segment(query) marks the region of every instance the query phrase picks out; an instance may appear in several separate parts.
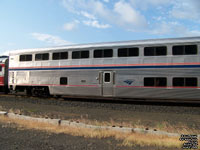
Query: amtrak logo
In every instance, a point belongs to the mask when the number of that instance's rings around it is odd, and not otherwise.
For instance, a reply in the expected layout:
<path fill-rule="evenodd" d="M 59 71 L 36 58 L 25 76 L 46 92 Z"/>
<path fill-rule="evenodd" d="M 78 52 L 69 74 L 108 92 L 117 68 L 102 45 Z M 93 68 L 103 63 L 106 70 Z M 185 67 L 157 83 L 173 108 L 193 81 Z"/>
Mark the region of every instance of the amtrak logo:
<path fill-rule="evenodd" d="M 126 84 L 131 85 L 134 81 L 135 80 L 128 79 L 124 81 Z"/>

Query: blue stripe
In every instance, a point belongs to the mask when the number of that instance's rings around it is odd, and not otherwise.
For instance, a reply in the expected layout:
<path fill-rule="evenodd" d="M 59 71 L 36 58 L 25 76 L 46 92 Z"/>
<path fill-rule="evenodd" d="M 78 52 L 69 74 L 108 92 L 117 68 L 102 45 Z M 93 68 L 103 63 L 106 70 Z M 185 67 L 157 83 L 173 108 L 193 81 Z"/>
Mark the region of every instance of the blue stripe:
<path fill-rule="evenodd" d="M 27 70 L 25 71 L 32 70 L 79 70 L 83 69 L 81 70 L 90 69 L 131 69 L 146 68 L 200 68 L 200 65 L 171 65 L 169 66 L 114 66 L 98 67 L 65 67 L 57 68 L 59 67 L 55 68 L 25 68 L 13 69 L 9 69 L 9 71 L 23 71 Z"/>

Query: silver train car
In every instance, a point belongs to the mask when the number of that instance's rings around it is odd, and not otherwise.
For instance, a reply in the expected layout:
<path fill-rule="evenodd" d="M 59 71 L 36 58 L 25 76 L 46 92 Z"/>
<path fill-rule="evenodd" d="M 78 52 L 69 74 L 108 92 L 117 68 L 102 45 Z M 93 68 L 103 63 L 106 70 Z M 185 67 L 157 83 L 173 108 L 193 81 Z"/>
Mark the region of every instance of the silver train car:
<path fill-rule="evenodd" d="M 19 91 L 25 91 L 30 95 L 53 95 L 86 97 L 115 98 L 142 99 L 160 99 L 195 100 L 200 100 L 200 37 L 190 37 L 188 38 L 158 39 L 103 43 L 86 44 L 47 48 L 20 50 L 10 52 L 9 57 L 9 89 L 16 92 Z"/>

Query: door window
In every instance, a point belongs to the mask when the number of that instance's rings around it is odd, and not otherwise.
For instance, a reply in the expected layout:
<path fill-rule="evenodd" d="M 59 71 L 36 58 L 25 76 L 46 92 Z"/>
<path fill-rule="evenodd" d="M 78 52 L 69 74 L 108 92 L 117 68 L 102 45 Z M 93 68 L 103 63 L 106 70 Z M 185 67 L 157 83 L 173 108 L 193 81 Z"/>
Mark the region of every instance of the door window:
<path fill-rule="evenodd" d="M 110 73 L 105 73 L 104 76 L 104 82 L 106 83 L 110 82 Z"/>

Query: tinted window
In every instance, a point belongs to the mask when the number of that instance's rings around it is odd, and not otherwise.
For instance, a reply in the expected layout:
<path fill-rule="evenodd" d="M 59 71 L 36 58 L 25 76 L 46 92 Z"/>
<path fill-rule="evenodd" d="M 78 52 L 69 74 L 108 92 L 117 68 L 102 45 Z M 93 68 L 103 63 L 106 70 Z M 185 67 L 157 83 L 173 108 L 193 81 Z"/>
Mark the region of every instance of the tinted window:
<path fill-rule="evenodd" d="M 187 77 L 188 78 L 179 77 L 175 77 L 177 78 L 173 78 L 173 86 L 179 86 L 177 87 L 181 86 L 180 87 L 184 86 L 188 87 L 186 86 L 191 86 L 196 87 L 198 82 L 197 79 L 198 78 L 191 77 L 193 78 Z"/>
<path fill-rule="evenodd" d="M 144 78 L 144 86 L 154 86 L 154 78 Z"/>
<path fill-rule="evenodd" d="M 193 55 L 197 54 L 197 45 L 176 45 L 178 46 L 173 46 L 172 51 L 173 55 Z"/>
<path fill-rule="evenodd" d="M 118 50 L 118 57 L 127 57 L 128 55 L 128 49 L 126 48 L 121 48 L 119 49 Z"/>
<path fill-rule="evenodd" d="M 20 61 L 25 61 L 25 55 L 20 55 Z"/>
<path fill-rule="evenodd" d="M 139 56 L 139 48 L 119 48 L 118 51 L 118 57 L 128 57 L 135 56 Z"/>
<path fill-rule="evenodd" d="M 81 58 L 89 58 L 89 51 L 81 51 Z"/>
<path fill-rule="evenodd" d="M 144 86 L 151 86 L 162 87 L 167 86 L 167 79 L 164 77 L 158 78 L 150 77 L 146 77 L 148 78 L 144 78 Z"/>
<path fill-rule="evenodd" d="M 53 53 L 53 60 L 59 60 L 60 58 L 60 53 Z"/>
<path fill-rule="evenodd" d="M 113 50 L 111 49 L 104 49 L 100 50 L 94 50 L 94 58 L 108 57 L 112 57 L 113 55 Z"/>
<path fill-rule="evenodd" d="M 0 66 L 0 71 L 2 71 L 2 66 Z"/>
<path fill-rule="evenodd" d="M 173 86 L 184 86 L 184 78 L 173 78 Z"/>
<path fill-rule="evenodd" d="M 36 61 L 45 60 L 49 60 L 49 53 L 45 53 L 41 54 L 37 54 L 35 55 L 35 59 Z"/>
<path fill-rule="evenodd" d="M 35 57 L 36 62 L 37 61 L 42 60 L 42 54 L 36 54 Z"/>
<path fill-rule="evenodd" d="M 68 59 L 68 52 L 61 52 L 60 55 L 60 59 Z"/>
<path fill-rule="evenodd" d="M 68 52 L 60 52 L 56 53 L 53 53 L 53 60 L 66 59 L 68 59 Z"/>
<path fill-rule="evenodd" d="M 106 49 L 105 48 L 103 57 L 112 57 L 113 55 L 113 50 L 111 49 Z"/>
<path fill-rule="evenodd" d="M 85 58 L 89 58 L 89 51 L 75 51 L 73 52 L 72 53 L 72 59 L 78 59 Z"/>
<path fill-rule="evenodd" d="M 49 54 L 47 53 L 43 54 L 42 55 L 42 60 L 48 60 L 49 58 Z"/>
<path fill-rule="evenodd" d="M 103 50 L 95 50 L 94 53 L 94 58 L 99 58 L 103 57 Z"/>
<path fill-rule="evenodd" d="M 197 86 L 197 78 L 185 78 L 185 86 Z"/>
<path fill-rule="evenodd" d="M 20 61 L 32 61 L 32 55 L 20 55 Z"/>
<path fill-rule="evenodd" d="M 186 45 L 185 48 L 185 54 L 187 55 L 191 55 L 189 54 L 193 55 L 191 54 L 197 54 L 197 45 Z"/>
<path fill-rule="evenodd" d="M 104 82 L 110 82 L 110 73 L 105 73 L 104 76 Z"/>
<path fill-rule="evenodd" d="M 155 55 L 155 51 L 153 47 L 145 47 L 144 50 L 144 56 L 154 56 Z"/>
<path fill-rule="evenodd" d="M 67 77 L 61 77 L 60 80 L 60 85 L 67 85 L 68 84 L 68 80 Z"/>
<path fill-rule="evenodd" d="M 156 56 L 168 55 L 167 54 L 167 47 L 156 47 Z"/>
<path fill-rule="evenodd" d="M 167 55 L 167 47 L 163 46 L 159 46 L 161 47 L 145 47 L 144 50 L 144 56 L 160 56 Z"/>
<path fill-rule="evenodd" d="M 80 52 L 79 51 L 75 51 L 73 52 L 72 53 L 72 59 L 79 59 L 80 57 Z"/>
<path fill-rule="evenodd" d="M 173 55 L 184 55 L 184 46 L 173 46 Z"/>

